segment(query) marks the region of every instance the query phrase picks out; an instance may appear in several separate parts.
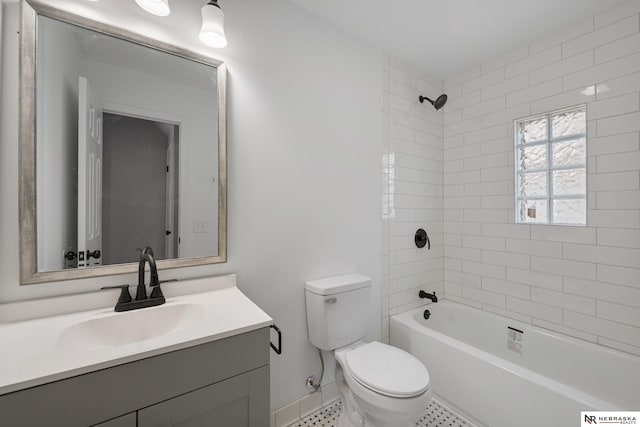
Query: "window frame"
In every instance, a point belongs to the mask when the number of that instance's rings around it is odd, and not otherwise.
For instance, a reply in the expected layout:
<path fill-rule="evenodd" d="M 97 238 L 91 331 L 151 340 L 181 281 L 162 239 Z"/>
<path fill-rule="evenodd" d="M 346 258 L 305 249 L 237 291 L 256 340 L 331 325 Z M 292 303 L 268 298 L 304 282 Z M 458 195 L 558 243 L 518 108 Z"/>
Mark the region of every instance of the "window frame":
<path fill-rule="evenodd" d="M 579 105 L 521 118 L 514 120 L 514 187 L 515 223 L 531 225 L 557 225 L 582 227 L 587 225 L 588 195 L 588 176 L 587 172 L 588 154 L 588 132 L 587 107 L 585 103 Z M 583 170 L 585 175 L 584 194 L 564 195 L 557 196 L 553 194 L 553 178 L 554 172 L 565 170 Z M 585 151 L 585 163 L 555 166 L 553 162 L 553 145 L 566 141 L 576 140 L 584 137 Z M 557 223 L 553 221 L 553 210 L 554 202 L 560 200 L 585 200 L 585 210 L 584 223 Z M 557 115 L 574 111 L 584 111 L 584 132 L 554 138 L 552 131 L 553 124 L 552 118 Z M 528 200 L 544 200 L 547 204 L 547 222 L 528 222 L 520 220 L 520 202 Z M 546 146 L 546 168 L 520 170 L 521 161 L 520 149 L 524 147 L 533 147 L 537 146 Z M 546 173 L 546 195 L 523 197 L 519 189 L 521 176 L 536 173 Z M 546 118 L 546 138 L 539 141 L 524 143 L 521 134 L 522 123 Z"/>

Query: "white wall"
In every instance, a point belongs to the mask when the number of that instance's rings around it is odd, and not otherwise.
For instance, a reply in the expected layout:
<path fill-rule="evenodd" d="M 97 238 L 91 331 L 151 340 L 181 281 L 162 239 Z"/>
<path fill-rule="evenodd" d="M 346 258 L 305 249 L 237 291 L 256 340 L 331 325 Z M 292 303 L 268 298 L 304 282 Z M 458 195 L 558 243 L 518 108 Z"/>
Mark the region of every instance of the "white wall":
<path fill-rule="evenodd" d="M 0 76 L 1 87 L 0 108 L 0 197 L 2 203 L 0 211 L 0 272 L 2 279 L 2 284 L 0 292 L 9 291 L 11 287 L 17 289 L 18 259 L 18 196 L 18 143 L 18 112 L 17 114 L 18 87 L 15 83 L 18 78 L 18 37 L 17 30 L 18 4 L 14 2 L 7 3 L 2 2 L 2 37 L 1 44 L 3 52 L 11 52 L 10 56 L 2 54 L 2 72 Z"/>
<path fill-rule="evenodd" d="M 63 252 L 70 250 L 77 251 L 77 156 L 78 120 L 78 79 L 81 74 L 82 61 L 79 54 L 79 45 L 73 33 L 65 27 L 60 31 L 51 31 L 52 26 L 58 26 L 56 22 L 45 18 L 38 34 L 38 49 L 37 74 L 42 77 L 37 80 L 37 116 L 43 119 L 38 122 L 37 137 L 37 169 L 36 176 L 39 190 L 37 194 L 37 222 L 45 225 L 38 232 L 38 270 L 43 271 L 60 270 L 64 268 Z"/>
<path fill-rule="evenodd" d="M 305 377 L 319 371 L 317 353 L 308 342 L 303 289 L 305 280 L 354 271 L 369 275 L 374 279 L 370 337 L 379 337 L 380 302 L 381 216 L 380 154 L 382 149 L 380 131 L 382 55 L 284 1 L 266 1 L 225 2 L 229 46 L 220 55 L 229 65 L 229 196 L 228 211 L 229 223 L 228 264 L 162 272 L 163 279 L 237 272 L 241 289 L 274 318 L 283 331 L 283 354 L 277 357 L 272 351 L 271 406 L 275 409 L 308 393 L 304 385 Z M 11 301 L 91 291 L 105 285 L 135 281 L 135 275 L 22 287 L 18 284 L 17 111 L 17 87 L 3 87 L 0 150 L 0 301 Z M 112 303 L 113 293 L 105 295 L 105 305 Z M 166 28 L 166 37 L 170 39 L 175 31 Z M 329 365 L 327 379 L 332 380 L 332 369 Z M 2 66 L 16 74 L 8 62 Z M 126 25 L 123 21 L 130 17 L 121 17 L 117 24 Z"/>
<path fill-rule="evenodd" d="M 640 40 L 639 24 L 640 1 L 635 1 L 509 53 L 501 58 L 478 65 L 457 77 L 445 80 L 445 90 L 451 98 L 445 109 L 444 173 L 445 253 L 446 297 L 493 312 L 618 349 L 640 354 Z M 588 209 L 587 227 L 575 227 L 514 224 L 514 160 L 513 119 L 583 103 L 587 104 L 588 136 Z"/>
<path fill-rule="evenodd" d="M 4 37 L 4 32 L 3 34 L 4 28 L 4 21 L 3 23 L 4 17 L 3 19 L 4 13 L 4 8 L 2 2 L 0 2 L 0 42 Z M 4 70 L 2 68 L 2 58 L 0 54 L 0 70 Z M 1 86 L 1 81 L 0 84 L 0 96 L 2 87 Z M 0 48 L 1 50 L 1 46 L 0 44 Z"/>
<path fill-rule="evenodd" d="M 437 111 L 427 102 L 421 104 L 418 100 L 419 94 L 434 99 L 443 92 L 443 82 L 393 57 L 386 57 L 383 78 L 384 113 L 383 122 L 383 203 L 382 312 L 382 338 L 389 339 L 389 316 L 411 309 L 426 303 L 418 298 L 419 289 L 443 295 L 444 288 L 443 267 L 443 112 Z M 426 229 L 431 242 L 431 250 L 416 248 L 414 241 L 415 231 L 420 228 Z"/>

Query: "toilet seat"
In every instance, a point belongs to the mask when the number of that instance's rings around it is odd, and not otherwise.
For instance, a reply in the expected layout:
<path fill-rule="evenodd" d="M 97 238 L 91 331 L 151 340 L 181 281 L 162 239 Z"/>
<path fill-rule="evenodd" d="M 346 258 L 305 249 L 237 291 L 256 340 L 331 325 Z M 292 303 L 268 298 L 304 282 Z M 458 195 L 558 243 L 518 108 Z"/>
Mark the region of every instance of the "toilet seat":
<path fill-rule="evenodd" d="M 409 398 L 423 394 L 429 387 L 430 380 L 428 371 L 420 361 L 409 353 L 392 346 L 377 342 L 372 342 L 355 348 L 346 352 L 345 359 L 353 378 L 364 387 L 381 395 L 397 398 Z"/>

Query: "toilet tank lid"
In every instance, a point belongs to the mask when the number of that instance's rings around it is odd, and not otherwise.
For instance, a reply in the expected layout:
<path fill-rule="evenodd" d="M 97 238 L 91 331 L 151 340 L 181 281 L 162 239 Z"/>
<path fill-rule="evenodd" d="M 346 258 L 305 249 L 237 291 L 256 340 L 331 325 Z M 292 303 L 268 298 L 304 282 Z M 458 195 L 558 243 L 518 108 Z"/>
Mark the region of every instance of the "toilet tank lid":
<path fill-rule="evenodd" d="M 354 273 L 344 275 L 329 277 L 305 282 L 305 289 L 312 293 L 320 295 L 330 295 L 354 290 L 363 288 L 369 286 L 371 279 L 368 277 L 358 273 Z"/>

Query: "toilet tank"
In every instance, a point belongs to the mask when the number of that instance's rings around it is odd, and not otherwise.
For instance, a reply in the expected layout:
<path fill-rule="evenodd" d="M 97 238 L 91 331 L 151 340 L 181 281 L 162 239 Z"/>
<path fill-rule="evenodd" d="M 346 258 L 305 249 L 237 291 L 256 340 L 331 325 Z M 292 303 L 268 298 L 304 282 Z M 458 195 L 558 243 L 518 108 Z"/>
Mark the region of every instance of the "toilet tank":
<path fill-rule="evenodd" d="M 359 340 L 366 336 L 369 317 L 371 281 L 369 277 L 359 274 L 349 274 L 305 282 L 305 294 L 309 339 L 314 346 L 323 350 L 330 351 L 342 347 Z"/>

